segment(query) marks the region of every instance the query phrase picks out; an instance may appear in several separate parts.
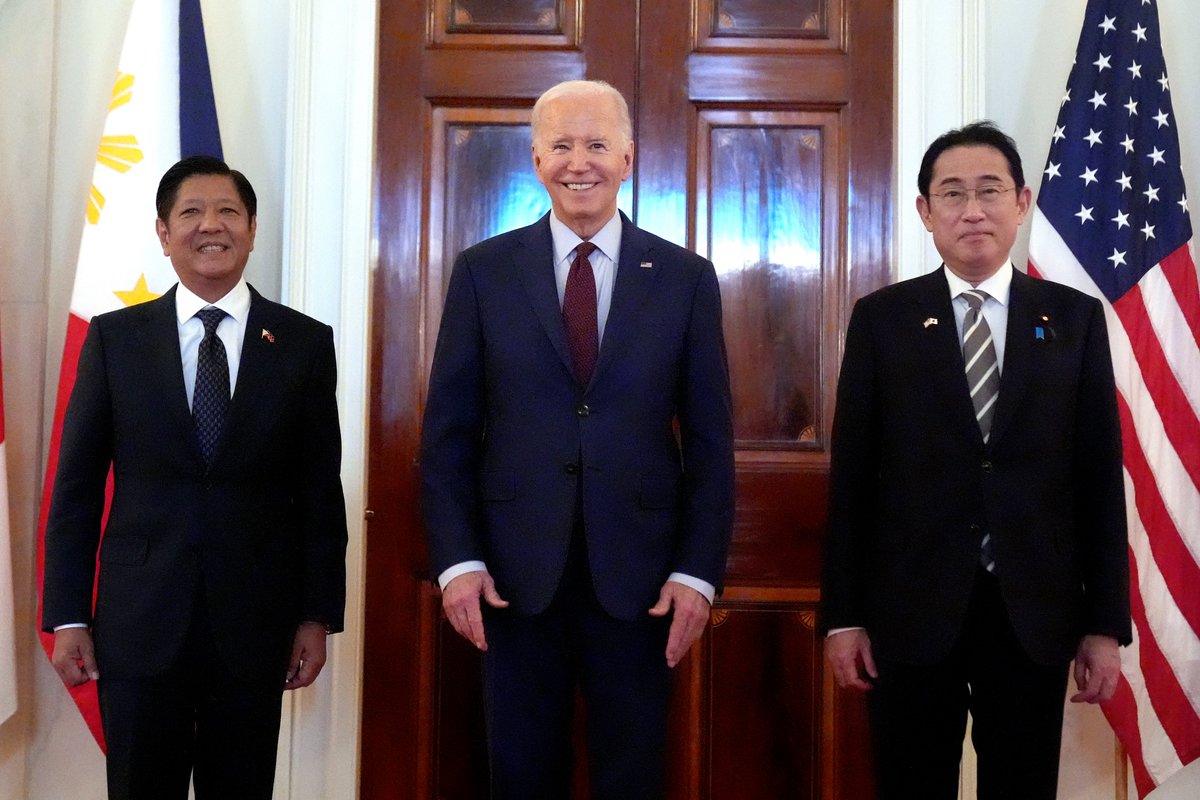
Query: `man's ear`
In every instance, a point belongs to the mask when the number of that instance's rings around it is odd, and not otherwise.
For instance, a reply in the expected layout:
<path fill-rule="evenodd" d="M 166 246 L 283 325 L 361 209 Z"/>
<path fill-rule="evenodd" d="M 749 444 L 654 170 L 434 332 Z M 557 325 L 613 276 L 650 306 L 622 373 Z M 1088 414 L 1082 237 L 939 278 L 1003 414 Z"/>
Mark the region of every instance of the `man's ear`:
<path fill-rule="evenodd" d="M 162 248 L 164 256 L 169 256 L 169 232 L 166 223 L 160 218 L 156 218 L 155 223 L 156 232 Z"/>
<path fill-rule="evenodd" d="M 927 231 L 932 231 L 931 209 L 928 199 L 923 195 L 919 194 L 916 199 L 916 208 Z"/>

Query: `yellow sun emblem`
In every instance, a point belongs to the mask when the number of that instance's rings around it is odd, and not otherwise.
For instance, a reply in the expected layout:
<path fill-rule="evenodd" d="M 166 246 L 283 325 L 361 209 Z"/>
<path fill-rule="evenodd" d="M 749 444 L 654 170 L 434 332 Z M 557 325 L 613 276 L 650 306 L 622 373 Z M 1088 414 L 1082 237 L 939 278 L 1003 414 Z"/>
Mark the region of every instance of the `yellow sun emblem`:
<path fill-rule="evenodd" d="M 130 134 L 102 136 L 96 160 L 99 164 L 121 173 L 127 172 L 136 164 L 143 160 L 143 154 L 135 136 Z M 118 72 L 113 88 L 109 107 L 110 113 L 131 101 L 135 78 L 131 74 Z M 98 224 L 102 210 L 105 204 L 105 198 L 94 183 L 90 187 L 86 210 L 86 217 L 89 224 Z"/>

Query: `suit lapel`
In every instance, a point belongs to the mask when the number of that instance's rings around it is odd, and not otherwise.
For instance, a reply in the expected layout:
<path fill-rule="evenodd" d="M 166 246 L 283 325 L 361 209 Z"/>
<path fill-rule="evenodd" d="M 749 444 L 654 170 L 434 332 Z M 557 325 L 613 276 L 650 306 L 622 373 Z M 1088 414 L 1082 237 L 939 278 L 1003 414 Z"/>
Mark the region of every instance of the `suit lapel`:
<path fill-rule="evenodd" d="M 287 345 L 286 341 L 277 344 L 274 340 L 277 333 L 285 337 L 285 332 L 279 326 L 274 304 L 266 300 L 250 286 L 251 302 L 239 362 L 237 382 L 232 396 L 224 431 L 214 451 L 213 464 L 218 462 L 229 441 L 245 441 L 245 434 L 241 433 L 255 416 L 265 413 L 270 417 L 275 413 L 270 407 L 277 401 L 280 393 L 269 390 L 277 381 L 279 364 L 275 348 Z"/>
<path fill-rule="evenodd" d="M 609 312 L 605 325 L 605 334 L 600 349 L 597 365 L 593 373 L 592 384 L 603 374 L 633 333 L 642 307 L 664 266 L 650 259 L 651 243 L 641 230 L 632 224 L 622 211 L 621 249 Z"/>
<path fill-rule="evenodd" d="M 175 297 L 176 287 L 174 286 L 158 299 L 139 305 L 136 310 L 143 315 L 143 323 L 136 326 L 139 341 L 146 354 L 144 361 L 145 374 L 138 379 L 144 381 L 148 391 L 166 399 L 164 409 L 171 419 L 172 425 L 179 430 L 181 438 L 187 442 L 195 460 L 202 465 L 203 460 L 195 433 L 195 425 L 189 408 L 181 358 Z"/>
<path fill-rule="evenodd" d="M 945 399 L 948 421 L 962 428 L 964 436 L 974 436 L 982 443 L 982 436 L 976 419 L 965 372 L 965 365 L 948 283 L 945 278 L 944 266 L 923 278 L 917 297 L 918 310 L 913 319 L 904 321 L 906 325 L 916 325 L 919 321 L 930 357 L 927 362 L 937 374 L 925 376 L 936 393 Z"/>
<path fill-rule="evenodd" d="M 1035 314 L 1032 279 L 1014 269 L 1010 292 L 1004 357 L 999 391 L 989 444 L 994 447 L 997 441 L 1002 438 L 1029 383 L 1032 351 L 1034 340 L 1032 324 Z"/>
<path fill-rule="evenodd" d="M 573 367 L 564 326 L 555 277 L 553 243 L 547 214 L 535 224 L 528 227 L 517 248 L 512 251 L 514 270 L 519 276 L 534 311 L 569 374 L 573 374 Z"/>

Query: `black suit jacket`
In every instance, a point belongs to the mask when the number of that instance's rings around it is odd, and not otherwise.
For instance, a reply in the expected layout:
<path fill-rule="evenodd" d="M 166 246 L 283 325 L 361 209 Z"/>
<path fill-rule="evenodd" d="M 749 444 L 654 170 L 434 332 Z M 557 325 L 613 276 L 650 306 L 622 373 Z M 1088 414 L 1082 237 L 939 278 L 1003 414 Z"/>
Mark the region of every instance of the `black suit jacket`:
<path fill-rule="evenodd" d="M 548 606 L 562 575 L 580 497 L 592 577 L 598 599 L 609 614 L 626 620 L 644 616 L 669 573 L 677 570 L 721 587 L 733 513 L 733 460 L 731 403 L 721 319 L 719 286 L 711 263 L 622 219 L 622 243 L 609 316 L 592 381 L 585 389 L 575 384 L 555 282 L 549 215 L 534 224 L 483 242 L 459 254 L 450 280 L 430 381 L 422 438 L 423 507 L 434 575 L 462 560 L 485 560 L 501 594 L 521 614 L 536 614 Z"/>
<path fill-rule="evenodd" d="M 878 653 L 909 663 L 930 663 L 947 655 L 964 620 L 984 534 L 993 536 L 1000 589 L 1019 640 L 1033 659 L 1048 664 L 1071 659 L 1082 634 L 1105 634 L 1129 643 L 1128 568 L 1120 431 L 1104 315 L 1099 302 L 1075 290 L 1013 271 L 1000 390 L 989 443 L 984 443 L 974 417 L 947 281 L 942 270 L 882 289 L 857 302 L 847 332 L 833 431 L 830 512 L 823 591 L 823 627 L 865 626 Z"/>
<path fill-rule="evenodd" d="M 159 299 L 98 316 L 91 321 L 66 414 L 46 533 L 43 626 L 47 632 L 64 623 L 91 622 L 99 667 L 107 678 L 151 676 L 169 667 L 183 644 L 198 596 L 202 597 L 219 653 L 233 673 L 248 676 L 283 670 L 297 623 L 314 620 L 341 630 L 345 589 L 346 522 L 340 479 L 340 438 L 335 397 L 336 379 L 332 331 L 328 326 L 260 296 L 253 290 L 240 366 L 224 433 L 209 467 L 202 460 L 184 387 L 173 289 Z M 112 471 L 112 506 L 100 539 L 106 475 Z M 91 598 L 97 565 L 99 574 L 94 617 Z"/>

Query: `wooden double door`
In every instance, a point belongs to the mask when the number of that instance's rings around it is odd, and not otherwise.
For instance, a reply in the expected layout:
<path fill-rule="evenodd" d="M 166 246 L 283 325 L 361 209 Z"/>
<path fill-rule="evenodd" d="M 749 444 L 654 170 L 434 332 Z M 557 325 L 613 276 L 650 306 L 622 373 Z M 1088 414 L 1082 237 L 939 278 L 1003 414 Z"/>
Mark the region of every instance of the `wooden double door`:
<path fill-rule="evenodd" d="M 420 414 L 450 266 L 458 250 L 486 237 L 536 220 L 550 205 L 530 165 L 528 115 L 535 97 L 560 79 L 599 78 L 614 84 L 630 100 L 637 148 L 633 175 L 618 203 L 639 225 L 711 258 L 720 278 L 734 398 L 737 445 L 737 508 L 726 590 L 713 609 L 710 629 L 676 671 L 671 720 L 670 798 L 868 798 L 870 774 L 861 701 L 835 692 L 823 668 L 817 623 L 833 397 L 843 329 L 852 300 L 887 281 L 891 241 L 893 0 L 380 0 L 376 231 L 378 253 L 374 288 L 361 797 L 475 800 L 488 796 L 478 656 L 444 622 L 427 563 L 418 506 Z M 581 770 L 575 795 L 587 796 Z"/>

